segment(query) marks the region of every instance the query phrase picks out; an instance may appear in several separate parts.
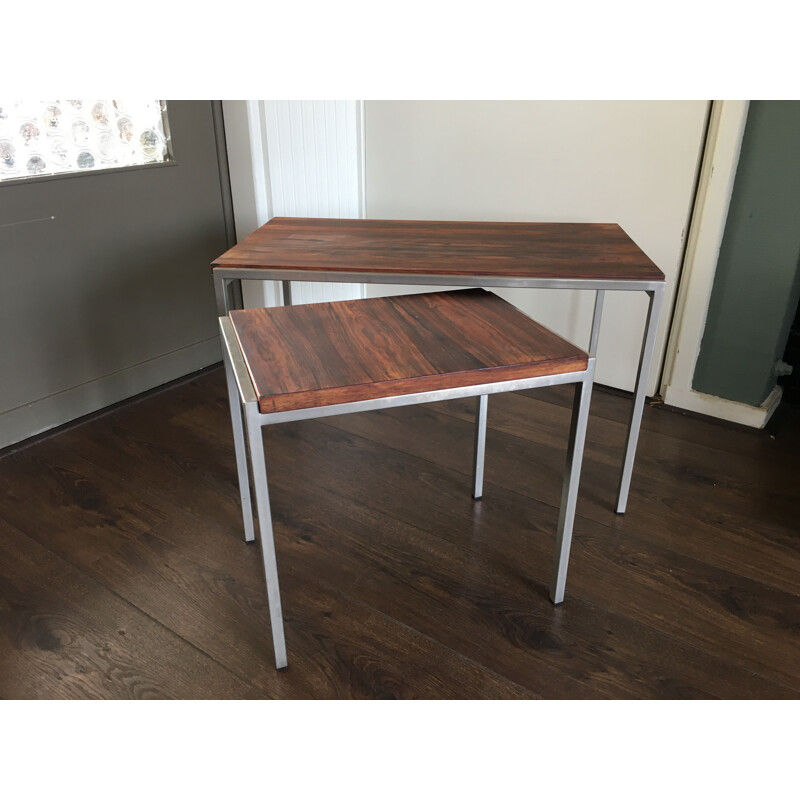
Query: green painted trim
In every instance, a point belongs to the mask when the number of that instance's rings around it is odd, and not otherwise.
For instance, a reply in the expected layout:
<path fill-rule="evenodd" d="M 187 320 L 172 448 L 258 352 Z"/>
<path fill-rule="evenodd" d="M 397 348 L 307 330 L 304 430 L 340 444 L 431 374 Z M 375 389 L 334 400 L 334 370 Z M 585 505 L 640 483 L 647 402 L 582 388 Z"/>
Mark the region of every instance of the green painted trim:
<path fill-rule="evenodd" d="M 800 295 L 800 275 L 797 270 L 800 257 L 800 101 L 752 101 L 750 107 L 739 163 L 709 304 L 706 325 L 691 387 L 696 391 L 755 406 L 759 406 L 777 385 L 772 366 L 782 355 Z"/>

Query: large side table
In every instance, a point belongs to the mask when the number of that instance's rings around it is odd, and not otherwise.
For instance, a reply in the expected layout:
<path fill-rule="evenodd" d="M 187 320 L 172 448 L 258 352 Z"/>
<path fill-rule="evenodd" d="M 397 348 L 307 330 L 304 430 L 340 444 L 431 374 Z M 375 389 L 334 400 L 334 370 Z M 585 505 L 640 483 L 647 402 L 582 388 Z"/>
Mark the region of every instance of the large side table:
<path fill-rule="evenodd" d="M 284 281 L 284 300 L 290 304 L 289 281 L 310 281 L 595 290 L 596 296 L 589 348 L 590 356 L 596 354 L 604 296 L 606 290 L 646 292 L 649 302 L 617 499 L 616 513 L 625 513 L 663 295 L 666 277 L 617 224 L 585 223 L 518 223 L 274 218 L 212 263 L 219 315 L 241 307 L 241 279 Z M 478 426 L 485 429 L 486 413 L 478 416 Z"/>

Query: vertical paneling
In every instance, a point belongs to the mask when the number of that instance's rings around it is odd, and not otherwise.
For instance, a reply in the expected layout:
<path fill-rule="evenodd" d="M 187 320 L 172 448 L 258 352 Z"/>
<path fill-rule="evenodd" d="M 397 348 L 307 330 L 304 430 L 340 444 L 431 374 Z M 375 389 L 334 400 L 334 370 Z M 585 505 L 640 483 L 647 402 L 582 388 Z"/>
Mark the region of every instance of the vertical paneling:
<path fill-rule="evenodd" d="M 322 100 L 282 101 L 264 101 L 272 206 L 273 216 L 359 218 L 361 205 L 360 144 L 361 104 L 357 101 Z M 345 284 L 294 282 L 292 286 L 293 303 L 304 303 L 351 299 L 363 296 L 362 285 Z"/>

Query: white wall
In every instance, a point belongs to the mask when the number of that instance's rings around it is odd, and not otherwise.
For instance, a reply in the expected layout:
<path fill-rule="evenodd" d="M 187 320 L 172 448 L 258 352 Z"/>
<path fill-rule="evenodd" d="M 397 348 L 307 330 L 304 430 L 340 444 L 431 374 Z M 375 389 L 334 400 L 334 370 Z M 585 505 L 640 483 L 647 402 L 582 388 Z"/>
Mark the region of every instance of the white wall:
<path fill-rule="evenodd" d="M 648 393 L 656 390 L 703 142 L 708 103 L 704 101 L 649 102 L 497 101 L 366 101 L 365 110 L 366 180 L 366 216 L 372 218 L 618 222 L 667 276 L 667 290 Z M 630 391 L 633 387 L 646 311 L 646 298 L 637 294 L 607 293 L 598 354 L 598 381 Z M 532 316 L 583 347 L 588 343 L 593 297 L 591 292 L 515 290 L 500 292 Z M 367 294 L 374 295 L 408 290 L 369 284 Z"/>

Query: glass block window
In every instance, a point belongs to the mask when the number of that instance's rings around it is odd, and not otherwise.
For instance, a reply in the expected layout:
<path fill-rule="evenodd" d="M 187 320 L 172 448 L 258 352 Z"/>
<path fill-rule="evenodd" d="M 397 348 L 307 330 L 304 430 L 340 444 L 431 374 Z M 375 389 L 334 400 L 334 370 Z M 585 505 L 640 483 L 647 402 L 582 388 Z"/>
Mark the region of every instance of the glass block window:
<path fill-rule="evenodd" d="M 0 101 L 0 180 L 86 171 L 169 161 L 172 157 L 165 101 L 86 100 Z"/>

